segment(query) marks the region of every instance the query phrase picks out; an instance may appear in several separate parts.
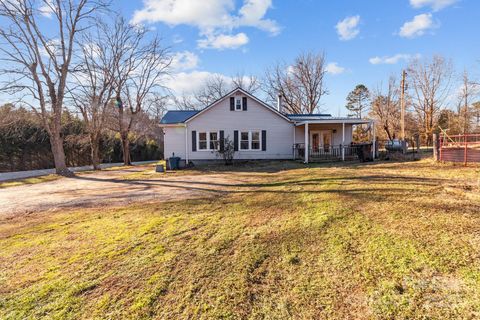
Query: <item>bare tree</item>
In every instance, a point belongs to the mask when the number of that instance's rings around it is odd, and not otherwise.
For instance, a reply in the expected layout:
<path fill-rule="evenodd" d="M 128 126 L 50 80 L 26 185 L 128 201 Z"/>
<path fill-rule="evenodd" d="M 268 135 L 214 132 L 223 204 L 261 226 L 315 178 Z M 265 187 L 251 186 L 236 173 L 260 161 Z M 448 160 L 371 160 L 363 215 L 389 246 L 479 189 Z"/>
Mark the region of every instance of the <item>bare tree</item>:
<path fill-rule="evenodd" d="M 221 98 L 236 88 L 240 88 L 252 94 L 258 92 L 261 86 L 259 80 L 254 76 L 246 76 L 241 73 L 237 73 L 236 75 L 230 78 L 219 74 L 214 74 L 207 78 L 203 86 L 191 95 L 183 94 L 179 96 L 173 96 L 173 101 L 178 110 L 196 110 L 204 108 Z"/>
<path fill-rule="evenodd" d="M 113 73 L 112 71 L 115 63 L 115 57 L 113 48 L 106 45 L 111 34 L 109 26 L 101 21 L 96 21 L 95 27 L 87 34 L 82 37 L 79 45 L 81 49 L 78 57 L 79 65 L 73 75 L 73 82 L 71 85 L 70 96 L 74 104 L 79 110 L 84 120 L 89 137 L 91 150 L 91 158 L 92 164 L 95 170 L 99 169 L 100 161 L 100 142 L 102 133 L 105 129 L 108 113 L 108 109 L 111 101 L 114 88 Z"/>
<path fill-rule="evenodd" d="M 398 97 L 399 90 L 397 82 L 394 76 L 390 76 L 386 92 L 384 92 L 381 85 L 373 94 L 370 115 L 372 118 L 376 119 L 376 123 L 381 126 L 387 137 L 390 140 L 394 139 L 396 134 L 400 129 L 399 123 L 400 111 L 400 105 Z"/>
<path fill-rule="evenodd" d="M 162 83 L 168 73 L 171 60 L 168 48 L 164 47 L 157 36 L 149 37 L 148 30 L 141 27 L 132 25 L 122 18 L 118 18 L 114 26 L 113 31 L 108 43 L 115 51 L 114 78 L 115 96 L 118 121 L 118 129 L 122 142 L 123 158 L 125 166 L 131 163 L 129 146 L 130 142 L 130 134 L 137 115 L 146 109 L 164 87 Z"/>
<path fill-rule="evenodd" d="M 458 104 L 457 109 L 459 126 L 462 133 L 467 133 L 471 130 L 472 124 L 473 110 L 472 106 L 473 100 L 478 94 L 478 85 L 472 81 L 468 72 L 465 69 L 462 75 L 462 81 L 459 94 L 458 95 Z"/>
<path fill-rule="evenodd" d="M 236 88 L 240 88 L 254 95 L 258 92 L 259 92 L 261 88 L 261 84 L 258 78 L 252 75 L 247 76 L 243 73 L 237 73 L 232 79 L 232 89 Z"/>
<path fill-rule="evenodd" d="M 479 131 L 478 133 L 480 133 L 480 102 L 476 102 L 472 104 L 473 117 L 473 121 L 474 130 Z"/>
<path fill-rule="evenodd" d="M 0 45 L 1 59 L 4 63 L 0 70 L 0 74 L 7 75 L 9 81 L 3 85 L 1 89 L 20 95 L 19 99 L 33 108 L 42 121 L 50 137 L 52 151 L 57 173 L 69 176 L 74 174 L 67 169 L 61 132 L 62 128 L 62 115 L 67 81 L 75 47 L 76 35 L 86 29 L 86 21 L 94 12 L 106 6 L 102 0 L 72 0 L 68 1 L 56 0 L 0 0 L 0 14 L 2 27 L 0 31 Z M 49 14 L 52 18 L 47 28 L 42 29 L 41 14 Z"/>
<path fill-rule="evenodd" d="M 231 85 L 226 77 L 219 74 L 213 74 L 206 80 L 204 85 L 198 90 L 194 94 L 194 99 L 198 103 L 203 107 L 207 106 L 219 99 L 228 93 L 231 89 Z"/>
<path fill-rule="evenodd" d="M 278 63 L 266 71 L 264 88 L 271 101 L 275 101 L 278 95 L 282 95 L 285 106 L 286 112 L 293 113 L 306 113 L 310 114 L 319 110 L 322 96 L 328 93 L 325 87 L 324 78 L 326 71 L 325 54 L 321 53 L 303 53 L 297 57 L 292 65 L 288 65 L 284 63 Z"/>
<path fill-rule="evenodd" d="M 431 145 L 434 127 L 440 111 L 443 107 L 449 95 L 451 87 L 451 80 L 453 72 L 452 63 L 439 56 L 434 56 L 430 59 L 426 60 L 414 59 L 409 66 L 408 73 L 411 80 L 411 93 L 414 111 L 415 111 L 419 121 L 421 130 L 428 145 Z"/>

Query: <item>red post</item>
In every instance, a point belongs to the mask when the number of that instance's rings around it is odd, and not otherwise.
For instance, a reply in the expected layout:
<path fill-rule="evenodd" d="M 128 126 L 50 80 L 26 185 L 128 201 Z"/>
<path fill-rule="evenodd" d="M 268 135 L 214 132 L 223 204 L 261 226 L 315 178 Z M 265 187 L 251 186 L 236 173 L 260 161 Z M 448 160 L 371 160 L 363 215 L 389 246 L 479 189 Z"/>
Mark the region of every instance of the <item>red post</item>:
<path fill-rule="evenodd" d="M 439 140 L 439 159 L 441 163 L 443 159 L 442 158 L 442 151 L 443 143 L 443 139 L 442 135 L 440 135 Z"/>
<path fill-rule="evenodd" d="M 467 136 L 468 135 L 464 134 L 464 166 L 467 166 L 467 149 L 468 151 L 467 144 Z"/>

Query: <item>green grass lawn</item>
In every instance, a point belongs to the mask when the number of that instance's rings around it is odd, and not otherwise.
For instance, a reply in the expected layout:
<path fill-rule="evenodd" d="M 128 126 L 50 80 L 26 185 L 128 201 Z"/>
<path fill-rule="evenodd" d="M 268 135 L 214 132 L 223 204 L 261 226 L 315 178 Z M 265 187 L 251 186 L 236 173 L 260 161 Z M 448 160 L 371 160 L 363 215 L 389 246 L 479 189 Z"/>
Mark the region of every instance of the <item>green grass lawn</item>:
<path fill-rule="evenodd" d="M 71 211 L 38 213 L 0 222 L 0 319 L 46 318 L 55 319 L 98 318 L 113 319 L 210 319 L 214 318 L 251 319 L 474 319 L 480 317 L 480 169 L 434 164 L 427 159 L 419 162 L 362 164 L 339 166 L 334 164 L 305 166 L 289 162 L 255 167 L 247 165 L 227 168 L 233 176 L 248 176 L 250 180 L 214 197 L 163 203 L 137 204 L 122 208 L 83 209 Z"/>

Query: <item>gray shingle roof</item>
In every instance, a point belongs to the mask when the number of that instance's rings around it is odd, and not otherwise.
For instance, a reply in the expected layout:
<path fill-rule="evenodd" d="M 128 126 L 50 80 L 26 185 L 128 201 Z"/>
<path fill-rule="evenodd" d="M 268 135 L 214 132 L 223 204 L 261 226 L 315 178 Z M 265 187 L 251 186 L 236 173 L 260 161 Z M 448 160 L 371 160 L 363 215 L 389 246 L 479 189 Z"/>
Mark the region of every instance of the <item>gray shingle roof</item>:
<path fill-rule="evenodd" d="M 179 110 L 170 110 L 172 111 L 167 111 L 167 112 L 163 117 L 160 122 L 162 124 L 170 124 L 183 123 L 191 117 L 198 113 L 200 111 L 194 110 L 185 110 L 187 111 Z"/>

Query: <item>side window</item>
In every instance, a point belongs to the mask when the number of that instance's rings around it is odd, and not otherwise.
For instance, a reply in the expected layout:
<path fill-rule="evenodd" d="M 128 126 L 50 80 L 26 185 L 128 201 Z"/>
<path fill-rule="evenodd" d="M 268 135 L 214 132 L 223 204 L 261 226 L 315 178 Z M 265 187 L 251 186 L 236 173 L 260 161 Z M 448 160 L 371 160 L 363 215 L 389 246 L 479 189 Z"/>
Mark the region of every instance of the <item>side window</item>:
<path fill-rule="evenodd" d="M 207 148 L 207 133 L 205 132 L 199 132 L 199 136 L 198 141 L 199 145 L 198 149 L 201 150 L 206 150 Z"/>

